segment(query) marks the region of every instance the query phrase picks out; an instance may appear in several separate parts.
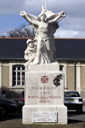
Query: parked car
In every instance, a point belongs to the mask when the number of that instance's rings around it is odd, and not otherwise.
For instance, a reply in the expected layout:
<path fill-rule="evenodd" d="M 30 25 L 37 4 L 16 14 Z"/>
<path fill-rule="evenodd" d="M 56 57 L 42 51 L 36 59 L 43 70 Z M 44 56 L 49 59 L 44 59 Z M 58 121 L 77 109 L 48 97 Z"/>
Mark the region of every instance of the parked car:
<path fill-rule="evenodd" d="M 76 110 L 78 112 L 82 112 L 83 110 L 83 102 L 82 98 L 79 93 L 80 92 L 76 91 L 66 90 L 64 93 L 64 103 L 66 107 L 67 105 L 67 109 L 70 110 Z"/>
<path fill-rule="evenodd" d="M 6 98 L 4 98 L 0 97 L 0 115 L 4 115 L 3 116 L 7 114 L 8 113 L 12 113 L 17 111 L 17 107 L 16 102 L 13 101 Z"/>
<path fill-rule="evenodd" d="M 23 91 L 20 96 L 19 100 L 18 101 L 18 112 L 21 112 L 22 110 L 22 108 L 24 104 L 24 91 Z"/>

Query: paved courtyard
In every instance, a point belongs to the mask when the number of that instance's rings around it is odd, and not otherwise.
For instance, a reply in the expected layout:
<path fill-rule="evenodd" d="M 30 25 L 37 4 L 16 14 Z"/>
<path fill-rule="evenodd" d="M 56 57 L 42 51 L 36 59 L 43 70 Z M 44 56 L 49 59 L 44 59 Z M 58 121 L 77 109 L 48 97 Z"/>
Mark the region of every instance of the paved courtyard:
<path fill-rule="evenodd" d="M 55 125 L 57 124 L 53 125 L 41 125 L 37 124 L 31 125 L 23 125 L 22 122 L 22 114 L 20 113 L 16 113 L 14 114 L 10 114 L 7 116 L 2 118 L 1 116 L 0 119 L 0 128 L 62 128 L 62 125 Z M 68 112 L 68 124 L 67 125 L 63 125 L 63 128 L 84 128 L 85 126 L 85 112 L 81 113 L 83 114 L 78 114 L 75 112 Z"/>

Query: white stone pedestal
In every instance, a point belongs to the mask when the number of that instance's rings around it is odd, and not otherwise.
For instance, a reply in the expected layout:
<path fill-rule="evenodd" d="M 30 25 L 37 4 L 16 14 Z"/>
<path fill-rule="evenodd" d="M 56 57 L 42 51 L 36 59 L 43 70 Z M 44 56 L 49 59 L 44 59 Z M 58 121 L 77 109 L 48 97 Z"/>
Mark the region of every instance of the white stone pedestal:
<path fill-rule="evenodd" d="M 31 124 L 35 123 L 46 124 L 52 123 L 61 124 L 67 124 L 67 109 L 64 105 L 64 75 L 63 73 L 58 71 L 58 66 L 55 62 L 55 64 L 37 65 L 33 65 L 31 66 L 29 71 L 26 72 L 26 81 L 25 98 L 25 104 L 23 108 L 23 124 Z M 62 77 L 62 79 L 60 79 L 60 85 L 58 86 L 54 83 L 55 77 L 56 79 L 58 75 L 61 75 Z"/>

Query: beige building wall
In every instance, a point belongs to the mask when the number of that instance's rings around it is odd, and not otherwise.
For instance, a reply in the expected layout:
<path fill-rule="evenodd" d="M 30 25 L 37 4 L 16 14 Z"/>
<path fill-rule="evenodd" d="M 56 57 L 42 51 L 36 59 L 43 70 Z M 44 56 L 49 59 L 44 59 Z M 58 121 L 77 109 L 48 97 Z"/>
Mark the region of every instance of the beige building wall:
<path fill-rule="evenodd" d="M 15 100 L 19 98 L 22 91 L 24 90 L 25 86 L 12 86 L 12 77 L 13 73 L 12 75 L 13 70 L 13 68 L 12 70 L 13 65 L 24 65 L 24 63 L 18 62 L 8 62 L 8 64 L 6 63 L 1 63 L 1 71 L 0 69 L 1 73 L 0 77 L 1 75 L 1 78 L 2 82 L 1 80 L 1 85 L 0 94 L 1 94 L 3 89 L 7 90 L 6 91 L 6 94 L 7 98 L 10 98 Z"/>
<path fill-rule="evenodd" d="M 1 96 L 1 92 L 2 84 L 2 66 L 0 62 L 0 94 Z"/>
<path fill-rule="evenodd" d="M 81 92 L 81 65 L 78 61 L 76 64 L 76 89 L 80 94 Z"/>
<path fill-rule="evenodd" d="M 82 65 L 81 68 L 81 94 L 84 99 L 85 99 L 85 65 Z"/>
<path fill-rule="evenodd" d="M 9 88 L 9 66 L 7 65 L 3 65 L 2 70 L 2 87 Z"/>
<path fill-rule="evenodd" d="M 82 66 L 81 69 L 81 89 L 83 90 L 84 89 L 85 91 L 85 66 Z"/>
<path fill-rule="evenodd" d="M 72 65 L 68 65 L 67 68 L 67 74 L 66 72 L 67 76 L 67 83 L 66 81 L 67 85 L 67 89 L 70 90 L 74 90 L 74 66 Z"/>

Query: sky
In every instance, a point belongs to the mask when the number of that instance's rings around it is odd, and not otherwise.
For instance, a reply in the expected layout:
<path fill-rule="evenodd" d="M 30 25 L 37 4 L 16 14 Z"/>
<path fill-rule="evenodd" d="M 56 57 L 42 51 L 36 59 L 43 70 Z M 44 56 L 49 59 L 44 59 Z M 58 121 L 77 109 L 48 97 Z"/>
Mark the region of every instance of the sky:
<path fill-rule="evenodd" d="M 85 0 L 46 0 L 46 9 L 51 11 L 55 13 L 62 12 L 60 11 L 65 11 L 66 13 L 66 17 L 62 19 L 59 23 L 59 27 L 55 33 L 54 36 L 56 38 L 85 38 Z M 42 3 L 45 7 L 45 0 L 12 0 L 0 0 L 0 36 L 4 35 L 7 36 L 7 31 L 9 31 L 19 27 L 20 25 L 24 24 L 29 25 L 29 24 L 24 18 L 20 16 L 20 12 L 22 11 L 26 11 L 26 12 L 31 14 L 37 16 L 41 13 L 42 7 Z"/>

